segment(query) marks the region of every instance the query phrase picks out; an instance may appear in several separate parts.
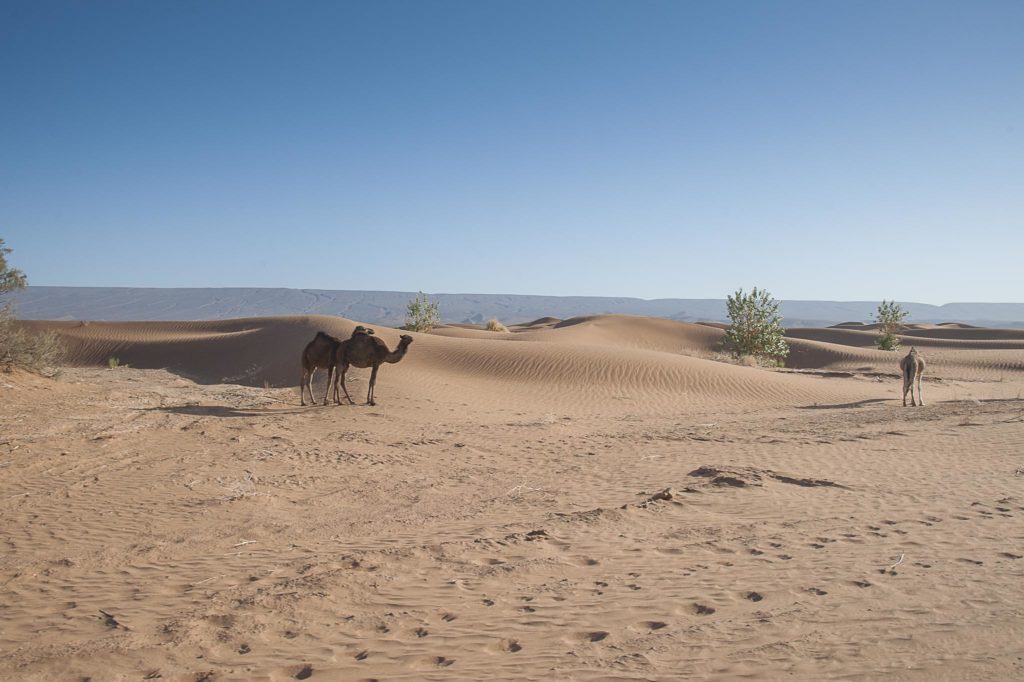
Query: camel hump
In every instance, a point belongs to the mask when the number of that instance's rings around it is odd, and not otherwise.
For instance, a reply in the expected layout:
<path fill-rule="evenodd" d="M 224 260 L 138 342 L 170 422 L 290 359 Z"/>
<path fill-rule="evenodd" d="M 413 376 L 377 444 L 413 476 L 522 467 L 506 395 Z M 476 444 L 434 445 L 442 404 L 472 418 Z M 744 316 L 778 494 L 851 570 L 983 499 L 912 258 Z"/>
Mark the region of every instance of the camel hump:
<path fill-rule="evenodd" d="M 330 335 L 325 332 L 322 331 L 318 331 L 316 335 L 317 338 L 323 337 L 324 338 L 331 339 Z"/>

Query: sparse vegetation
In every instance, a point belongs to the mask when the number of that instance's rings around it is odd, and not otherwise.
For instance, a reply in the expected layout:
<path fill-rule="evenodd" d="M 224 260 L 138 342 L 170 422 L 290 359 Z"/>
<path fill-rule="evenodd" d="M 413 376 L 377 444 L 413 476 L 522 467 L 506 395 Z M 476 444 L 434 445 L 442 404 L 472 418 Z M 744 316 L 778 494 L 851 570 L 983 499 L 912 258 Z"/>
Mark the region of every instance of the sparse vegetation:
<path fill-rule="evenodd" d="M 897 302 L 883 300 L 876 312 L 875 321 L 879 326 L 880 335 L 876 342 L 880 350 L 895 351 L 899 349 L 900 342 L 897 334 L 901 329 L 904 320 L 909 316 L 909 312 L 904 309 Z"/>
<path fill-rule="evenodd" d="M 485 326 L 486 331 L 499 332 L 508 332 L 509 330 L 505 325 L 498 320 L 493 318 L 488 320 Z"/>
<path fill-rule="evenodd" d="M 0 238 L 0 368 L 7 370 L 16 367 L 48 376 L 52 376 L 57 373 L 57 366 L 63 356 L 63 345 L 58 335 L 54 332 L 34 333 L 18 325 L 9 302 L 2 302 L 2 296 L 27 287 L 27 278 L 23 272 L 8 265 L 6 257 L 12 250 L 6 247 L 4 241 Z"/>
<path fill-rule="evenodd" d="M 438 326 L 440 322 L 439 304 L 429 299 L 422 291 L 417 296 L 409 301 L 407 308 L 407 320 L 403 329 L 410 331 L 427 332 Z"/>
<path fill-rule="evenodd" d="M 119 358 L 113 356 L 108 358 L 107 364 L 109 369 L 115 369 L 120 366 L 120 362 Z"/>
<path fill-rule="evenodd" d="M 785 342 L 781 316 L 778 312 L 781 303 L 774 299 L 769 292 L 755 287 L 748 295 L 741 288 L 733 295 L 727 297 L 727 314 L 732 323 L 726 332 L 723 342 L 726 349 L 739 359 L 747 355 L 758 364 L 773 366 L 781 366 L 789 352 L 788 344 Z"/>

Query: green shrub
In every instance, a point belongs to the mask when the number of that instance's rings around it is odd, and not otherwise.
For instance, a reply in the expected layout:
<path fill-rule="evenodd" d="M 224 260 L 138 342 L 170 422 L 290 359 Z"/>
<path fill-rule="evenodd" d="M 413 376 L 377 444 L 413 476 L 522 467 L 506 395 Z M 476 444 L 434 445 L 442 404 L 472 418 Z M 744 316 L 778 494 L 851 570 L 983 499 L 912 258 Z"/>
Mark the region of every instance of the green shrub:
<path fill-rule="evenodd" d="M 119 358 L 113 356 L 108 358 L 107 364 L 109 369 L 115 369 L 120 366 L 120 362 Z"/>
<path fill-rule="evenodd" d="M 891 351 L 899 350 L 900 342 L 897 334 L 901 330 L 904 320 L 909 316 L 909 312 L 904 309 L 897 302 L 883 300 L 876 312 L 875 321 L 879 326 L 880 335 L 876 342 L 880 350 Z"/>
<path fill-rule="evenodd" d="M 417 296 L 409 301 L 407 308 L 407 316 L 406 323 L 403 329 L 411 331 L 426 332 L 438 326 L 440 322 L 439 304 L 430 300 L 422 291 Z"/>
<path fill-rule="evenodd" d="M 491 319 L 486 322 L 485 328 L 487 331 L 498 332 L 509 332 L 509 329 L 502 323 L 496 319 Z"/>
<path fill-rule="evenodd" d="M 63 341 L 56 332 L 32 332 L 20 327 L 10 311 L 9 305 L 0 308 L 0 368 L 9 371 L 15 367 L 47 376 L 53 376 L 57 374 L 65 352 Z"/>
<path fill-rule="evenodd" d="M 727 313 L 732 324 L 726 331 L 723 341 L 725 348 L 737 357 L 750 356 L 759 364 L 771 366 L 781 366 L 789 352 L 788 344 L 785 342 L 781 316 L 777 313 L 781 303 L 774 299 L 768 291 L 755 288 L 748 295 L 741 289 L 727 298 Z"/>
<path fill-rule="evenodd" d="M 19 326 L 14 316 L 10 304 L 0 304 L 0 367 L 9 370 L 16 367 L 49 376 L 56 374 L 58 365 L 64 355 L 64 347 L 59 335 L 54 332 L 32 332 Z M 4 241 L 0 238 L 0 296 L 22 289 L 27 285 L 27 279 L 23 272 L 8 265 L 6 255 L 11 253 L 11 249 L 6 247 Z"/>

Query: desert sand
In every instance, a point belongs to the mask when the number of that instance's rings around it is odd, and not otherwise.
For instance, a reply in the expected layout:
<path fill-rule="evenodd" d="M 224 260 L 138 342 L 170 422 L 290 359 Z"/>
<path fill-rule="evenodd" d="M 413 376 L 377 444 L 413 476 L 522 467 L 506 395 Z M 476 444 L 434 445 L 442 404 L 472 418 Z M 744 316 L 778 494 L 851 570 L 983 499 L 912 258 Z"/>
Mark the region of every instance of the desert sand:
<path fill-rule="evenodd" d="M 790 370 L 770 370 L 715 361 L 721 327 L 619 315 L 563 320 L 544 318 L 502 334 L 455 326 L 416 335 L 406 359 L 380 368 L 376 405 L 299 407 L 300 352 L 319 329 L 345 338 L 358 322 L 330 317 L 254 318 L 213 322 L 29 323 L 63 333 L 74 364 L 54 381 L 21 373 L 0 374 L 0 678 L 7 680 L 329 680 L 1022 679 L 1024 664 L 1024 331 L 913 324 L 902 337 L 925 356 L 924 407 L 902 408 L 897 354 L 877 351 L 869 324 L 790 330 Z M 348 384 L 354 398 L 364 400 L 369 370 L 352 369 Z M 393 349 L 400 331 L 376 328 Z M 320 372 L 313 390 L 322 399 L 325 379 Z"/>

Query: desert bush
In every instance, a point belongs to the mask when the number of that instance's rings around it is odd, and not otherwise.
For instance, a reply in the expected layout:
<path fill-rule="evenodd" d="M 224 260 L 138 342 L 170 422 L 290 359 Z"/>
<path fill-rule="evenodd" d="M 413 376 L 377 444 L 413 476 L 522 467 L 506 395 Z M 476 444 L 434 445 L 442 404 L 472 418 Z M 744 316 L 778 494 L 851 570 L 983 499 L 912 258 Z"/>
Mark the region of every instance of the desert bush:
<path fill-rule="evenodd" d="M 0 307 L 0 367 L 7 371 L 15 367 L 47 376 L 57 375 L 59 366 L 64 356 L 64 345 L 59 335 L 54 332 L 33 332 L 20 327 L 11 312 L 9 306 Z"/>
<path fill-rule="evenodd" d="M 430 300 L 422 291 L 417 296 L 409 301 L 407 308 L 407 319 L 403 329 L 411 331 L 426 332 L 438 326 L 440 322 L 439 304 Z"/>
<path fill-rule="evenodd" d="M 60 337 L 54 332 L 32 332 L 19 326 L 14 316 L 11 304 L 0 301 L 0 367 L 9 370 L 16 367 L 49 376 L 56 374 L 58 366 L 63 356 L 64 350 Z M 8 265 L 6 257 L 12 250 L 6 247 L 4 241 L 0 238 L 0 299 L 4 295 L 23 288 L 27 285 L 27 279 L 23 272 Z"/>
<path fill-rule="evenodd" d="M 510 330 L 502 323 L 496 319 L 491 319 L 486 322 L 485 328 L 487 331 L 498 332 L 507 332 Z"/>
<path fill-rule="evenodd" d="M 750 356 L 759 364 L 773 366 L 781 366 L 789 351 L 788 345 L 785 340 L 781 316 L 777 313 L 781 303 L 774 299 L 768 291 L 755 288 L 747 295 L 741 288 L 733 295 L 727 297 L 727 314 L 732 324 L 726 331 L 723 341 L 724 347 L 737 357 Z"/>
<path fill-rule="evenodd" d="M 909 312 L 904 309 L 897 302 L 883 300 L 876 312 L 875 321 L 879 326 L 880 335 L 876 342 L 880 350 L 894 351 L 899 349 L 900 343 L 897 335 L 901 328 L 904 320 L 909 316 Z"/>
<path fill-rule="evenodd" d="M 112 356 L 108 358 L 107 364 L 109 369 L 117 369 L 120 365 L 120 360 L 116 357 Z"/>

